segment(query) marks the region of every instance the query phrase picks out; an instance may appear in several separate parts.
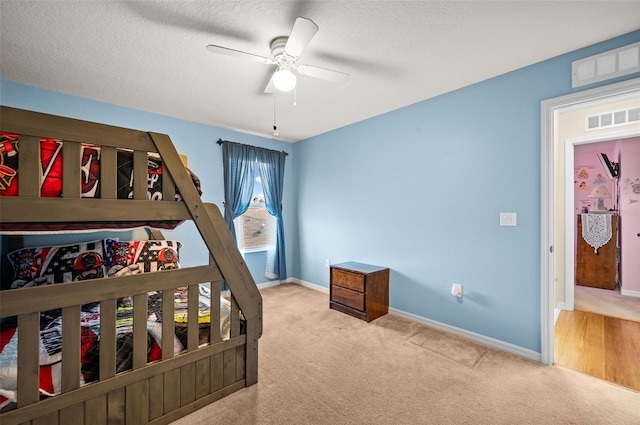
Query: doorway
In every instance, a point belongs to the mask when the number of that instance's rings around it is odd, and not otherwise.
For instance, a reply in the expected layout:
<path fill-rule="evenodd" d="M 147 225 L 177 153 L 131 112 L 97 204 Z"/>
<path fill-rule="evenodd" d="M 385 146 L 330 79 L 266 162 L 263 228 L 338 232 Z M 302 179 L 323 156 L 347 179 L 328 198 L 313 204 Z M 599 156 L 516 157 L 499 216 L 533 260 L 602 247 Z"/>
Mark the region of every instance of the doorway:
<path fill-rule="evenodd" d="M 571 212 L 573 208 L 573 196 L 565 196 L 565 180 L 569 171 L 573 180 L 573 167 L 568 171 L 564 161 L 568 157 L 573 158 L 573 145 L 564 149 L 557 149 L 558 131 L 561 124 L 561 112 L 568 110 L 615 103 L 627 99 L 640 98 L 640 78 L 626 81 L 543 101 L 541 107 L 542 128 L 541 192 L 541 294 L 541 363 L 552 364 L 554 360 L 554 340 L 555 322 L 562 309 L 573 309 L 573 225 L 567 227 L 566 220 L 567 198 L 571 197 Z M 623 134 L 617 134 L 613 137 L 631 137 Z M 595 140 L 604 135 L 590 136 Z M 613 136 L 609 134 L 604 140 Z M 569 150 L 572 155 L 566 155 Z M 564 284 L 571 281 L 571 285 Z"/>
<path fill-rule="evenodd" d="M 587 195 L 597 188 L 609 188 L 612 199 L 603 200 L 606 208 L 619 209 L 617 179 L 607 180 L 596 156 L 597 152 L 604 152 L 616 161 L 624 162 L 625 157 L 619 157 L 623 145 L 630 146 L 640 142 L 640 137 L 612 137 L 616 133 L 606 133 L 597 139 L 591 137 L 585 142 L 583 137 L 564 139 L 565 157 L 565 190 L 566 270 L 565 300 L 571 297 L 571 308 L 558 306 L 559 312 L 554 329 L 554 364 L 572 369 L 638 391 L 640 390 L 640 366 L 636 361 L 640 347 L 632 341 L 640 340 L 640 298 L 620 295 L 619 287 L 615 287 L 617 279 L 616 246 L 621 246 L 619 236 L 614 231 L 610 241 L 593 256 L 593 249 L 583 242 L 577 218 L 580 213 L 593 208 L 594 202 Z M 571 117 L 578 118 L 579 127 L 584 127 L 585 116 L 593 116 L 593 108 L 561 114 L 557 124 L 560 144 L 564 141 L 562 128 L 570 127 Z M 630 103 L 634 106 L 639 105 L 639 99 L 628 102 L 605 104 L 595 109 L 603 110 L 617 110 Z M 577 263 L 580 252 L 574 257 L 574 250 L 582 245 L 582 255 L 589 256 L 589 265 Z M 617 215 L 612 221 L 612 231 L 626 218 L 630 217 Z M 636 130 L 626 131 L 620 136 L 628 136 L 640 132 L 640 125 Z M 593 265 L 602 260 L 603 269 L 597 273 Z M 631 227 L 627 226 L 623 236 L 631 237 Z M 627 156 L 626 164 L 631 165 L 634 157 Z M 574 281 L 589 285 L 579 287 Z"/>
<path fill-rule="evenodd" d="M 575 294 L 577 290 L 585 287 L 577 287 L 572 283 L 577 281 L 574 273 L 576 240 L 580 237 L 577 233 L 577 226 L 576 216 L 580 213 L 580 209 L 591 208 L 593 203 L 582 195 L 576 201 L 576 193 L 575 181 L 581 181 L 590 192 L 592 182 L 575 175 L 576 167 L 581 167 L 582 172 L 588 173 L 587 166 L 594 166 L 575 161 L 579 152 L 594 161 L 595 152 L 608 152 L 608 156 L 617 160 L 618 154 L 622 140 L 635 142 L 636 136 L 640 136 L 640 125 L 633 128 L 622 131 L 605 132 L 595 136 L 587 137 L 583 136 L 564 138 L 564 162 L 565 166 L 564 179 L 564 210 L 561 214 L 556 208 L 555 219 L 556 223 L 564 217 L 564 239 L 565 243 L 564 256 L 555 256 L 556 260 L 564 261 L 564 302 L 556 302 L 556 308 L 573 311 L 575 307 Z M 617 209 L 619 178 L 608 181 L 601 174 L 602 182 L 611 191 L 610 200 L 605 201 L 610 203 L 605 207 Z M 592 114 L 593 109 L 584 109 L 565 116 L 561 115 L 556 125 L 559 129 L 565 126 L 577 117 L 583 124 L 584 117 Z M 606 109 L 616 108 L 622 105 L 637 104 L 640 99 L 640 93 L 637 98 L 625 103 L 619 99 L 612 99 L 611 103 L 599 107 Z M 555 266 L 556 282 L 563 267 Z M 563 143 L 562 137 L 556 137 L 556 147 Z M 615 281 L 615 276 L 610 276 L 609 284 L 613 285 Z M 591 296 L 599 291 L 588 291 Z M 554 235 L 557 243 L 558 231 Z M 558 293 L 563 288 L 555 288 Z M 622 221 L 618 220 L 618 228 Z M 584 296 L 586 291 L 581 291 Z"/>

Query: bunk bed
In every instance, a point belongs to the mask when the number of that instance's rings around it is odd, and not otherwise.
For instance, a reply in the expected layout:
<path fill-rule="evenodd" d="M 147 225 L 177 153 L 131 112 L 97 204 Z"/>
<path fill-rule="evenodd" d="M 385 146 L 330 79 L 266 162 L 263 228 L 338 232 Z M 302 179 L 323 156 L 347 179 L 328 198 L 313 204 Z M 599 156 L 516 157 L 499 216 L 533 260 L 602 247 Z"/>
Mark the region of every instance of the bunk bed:
<path fill-rule="evenodd" d="M 258 341 L 262 333 L 262 298 L 216 205 L 203 203 L 195 183 L 167 135 L 127 129 L 2 106 L 0 110 L 1 158 L 11 157 L 15 167 L 0 162 L 0 186 L 19 181 L 13 195 L 0 197 L 0 230 L 10 235 L 10 247 L 3 247 L 3 255 L 13 253 L 13 261 L 25 253 L 16 234 L 33 230 L 53 232 L 145 226 L 155 241 L 149 241 L 166 265 L 137 273 L 102 272 L 89 275 L 80 273 L 114 259 L 109 253 L 138 242 L 113 240 L 96 241 L 75 250 L 85 255 L 74 263 L 84 266 L 61 274 L 69 279 L 38 276 L 39 280 L 28 270 L 0 290 L 0 315 L 16 348 L 14 388 L 0 388 L 0 395 L 10 402 L 0 415 L 2 425 L 27 424 L 167 424 L 229 394 L 258 382 Z M 178 267 L 179 242 L 165 241 L 158 229 L 170 228 L 191 219 L 209 251 L 209 264 L 192 267 Z M 41 352 L 44 316 L 56 318 L 59 348 L 54 366 L 59 370 L 58 389 L 51 394 L 43 390 L 43 368 Z M 44 145 L 52 140 L 60 149 L 59 191 L 48 195 L 42 189 Z M 161 196 L 148 196 L 151 160 L 162 166 Z M 131 164 L 131 190 L 123 197 L 117 174 L 125 154 Z M 99 152 L 99 167 L 88 168 L 86 151 Z M 99 182 L 99 190 L 85 190 L 88 172 Z M 127 334 L 126 366 L 122 366 L 121 334 Z M 91 372 L 87 373 L 86 357 L 89 352 L 97 353 Z M 204 321 L 201 307 L 204 291 L 210 302 Z M 131 265 L 130 271 L 140 265 L 133 262 L 121 264 L 120 270 Z M 126 333 L 120 315 L 126 309 Z M 7 337 L 1 344 L 3 350 L 10 344 Z M 160 327 L 151 327 L 151 316 Z"/>

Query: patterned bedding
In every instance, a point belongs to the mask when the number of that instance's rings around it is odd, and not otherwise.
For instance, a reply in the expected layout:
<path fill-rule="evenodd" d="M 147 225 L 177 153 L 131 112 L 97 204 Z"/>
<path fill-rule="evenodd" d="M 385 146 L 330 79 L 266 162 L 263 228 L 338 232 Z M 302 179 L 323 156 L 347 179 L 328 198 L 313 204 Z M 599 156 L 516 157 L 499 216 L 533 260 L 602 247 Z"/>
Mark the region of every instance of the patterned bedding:
<path fill-rule="evenodd" d="M 116 239 L 107 239 L 69 245 L 25 248 L 8 253 L 8 258 L 15 272 L 13 281 L 7 283 L 3 282 L 2 289 L 10 289 L 92 279 L 127 274 L 147 273 L 180 267 L 179 258 L 180 243 L 176 241 L 159 240 L 143 241 L 120 241 Z M 62 318 L 60 309 L 40 312 L 40 391 L 43 396 L 52 396 L 61 392 Z M 17 378 L 17 353 L 18 333 L 16 317 L 2 319 L 0 330 L 0 409 L 9 409 L 15 407 Z M 83 384 L 99 380 L 100 303 L 89 303 L 81 307 L 81 375 Z M 116 373 L 130 370 L 132 365 L 133 325 L 133 310 L 131 297 L 118 299 L 116 315 Z M 149 292 L 147 299 L 147 362 L 161 359 L 162 312 L 161 293 Z M 174 290 L 174 318 L 176 333 L 173 344 L 175 354 L 183 351 L 186 346 L 187 298 L 187 286 Z M 200 343 L 209 342 L 211 297 L 208 285 L 202 283 L 199 287 L 199 305 L 198 320 L 201 330 Z M 230 302 L 222 296 L 219 301 L 221 313 L 221 337 L 229 339 L 230 317 Z"/>
<path fill-rule="evenodd" d="M 62 330 L 62 318 L 59 310 L 42 312 L 40 323 L 40 391 L 43 396 L 53 396 L 59 394 L 61 389 Z M 12 408 L 16 400 L 18 330 L 14 319 L 3 321 L 0 333 L 0 409 Z M 81 374 L 82 384 L 99 380 L 99 361 L 100 309 L 99 304 L 83 306 L 81 314 Z M 117 309 L 116 354 L 116 373 L 132 370 L 133 324 L 131 304 L 126 299 L 120 301 Z M 147 321 L 147 362 L 160 360 L 162 356 L 161 346 L 162 320 L 153 313 L 162 306 L 158 302 L 159 298 L 156 293 L 150 293 L 148 299 L 150 314 Z M 176 334 L 174 338 L 174 353 L 181 353 L 186 346 L 186 329 L 181 326 L 186 323 L 186 306 L 184 302 L 187 288 L 179 288 L 175 293 L 175 308 Z M 200 285 L 199 305 L 200 343 L 209 342 L 210 312 L 210 298 L 206 286 Z M 221 296 L 220 300 L 221 316 L 221 335 L 228 340 L 230 324 L 229 320 L 230 302 Z"/>
<path fill-rule="evenodd" d="M 41 176 L 40 197 L 62 197 L 63 141 L 55 139 L 40 138 Z M 161 221 L 163 222 L 109 223 L 56 223 L 0 224 L 0 231 L 6 233 L 49 232 L 54 231 L 74 231 L 88 229 L 116 229 L 142 227 L 152 227 L 160 229 L 173 229 L 180 223 L 175 221 Z M 19 170 L 20 143 L 18 135 L 0 131 L 0 196 L 18 196 Z M 100 146 L 88 144 L 81 144 L 81 188 L 82 198 L 100 198 Z M 133 154 L 125 150 L 117 150 L 117 199 L 133 199 Z M 162 200 L 163 162 L 158 158 L 150 155 L 147 160 L 147 199 L 152 200 Z M 197 190 L 201 195 L 200 181 L 196 175 L 187 169 L 190 176 Z M 180 194 L 175 193 L 175 201 L 183 200 Z"/>

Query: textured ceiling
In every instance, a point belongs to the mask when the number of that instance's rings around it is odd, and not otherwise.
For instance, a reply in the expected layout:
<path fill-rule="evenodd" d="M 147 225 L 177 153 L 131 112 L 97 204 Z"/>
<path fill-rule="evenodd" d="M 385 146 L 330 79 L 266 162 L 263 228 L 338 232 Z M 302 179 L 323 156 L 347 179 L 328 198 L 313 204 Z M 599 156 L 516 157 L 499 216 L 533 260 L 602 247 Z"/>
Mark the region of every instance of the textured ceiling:
<path fill-rule="evenodd" d="M 275 102 L 280 140 L 294 142 L 353 123 L 640 28 L 640 1 L 215 1 L 0 1 L 0 73 L 9 81 L 272 138 Z M 288 35 L 297 16 L 309 18 L 320 27 L 298 61 L 351 74 L 351 79 L 343 86 L 299 75 L 295 106 L 292 92 L 269 96 L 263 92 L 273 69 L 265 64 L 211 53 L 205 48 L 210 43 L 269 57 L 272 38 Z"/>

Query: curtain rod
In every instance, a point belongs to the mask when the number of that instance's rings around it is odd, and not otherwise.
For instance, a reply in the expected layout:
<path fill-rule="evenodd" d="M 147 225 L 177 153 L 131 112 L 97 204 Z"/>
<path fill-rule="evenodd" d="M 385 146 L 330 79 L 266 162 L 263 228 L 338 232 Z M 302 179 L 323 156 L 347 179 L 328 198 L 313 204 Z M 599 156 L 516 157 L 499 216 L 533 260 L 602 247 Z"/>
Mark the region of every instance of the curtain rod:
<path fill-rule="evenodd" d="M 221 145 L 224 143 L 234 143 L 261 149 L 268 150 L 276 152 L 281 152 L 288 156 L 288 153 L 284 151 L 279 151 L 271 149 L 263 148 L 250 145 L 243 144 L 226 140 L 218 139 L 217 144 Z"/>

